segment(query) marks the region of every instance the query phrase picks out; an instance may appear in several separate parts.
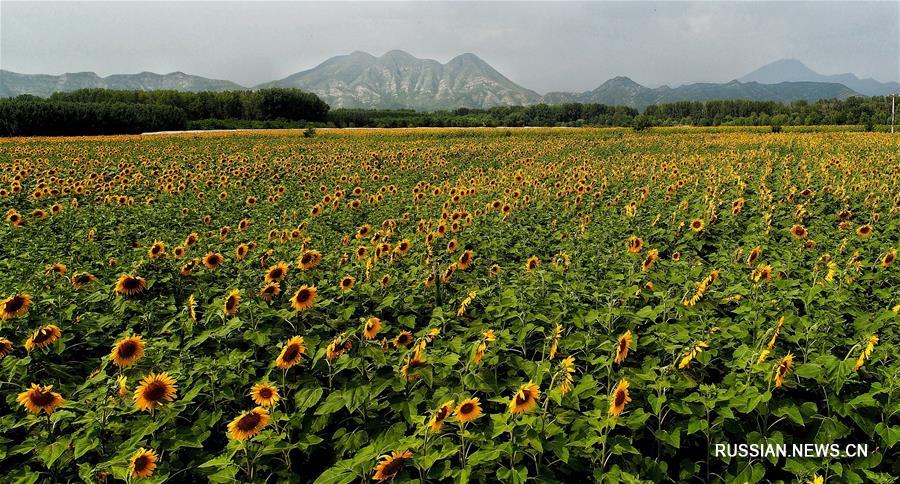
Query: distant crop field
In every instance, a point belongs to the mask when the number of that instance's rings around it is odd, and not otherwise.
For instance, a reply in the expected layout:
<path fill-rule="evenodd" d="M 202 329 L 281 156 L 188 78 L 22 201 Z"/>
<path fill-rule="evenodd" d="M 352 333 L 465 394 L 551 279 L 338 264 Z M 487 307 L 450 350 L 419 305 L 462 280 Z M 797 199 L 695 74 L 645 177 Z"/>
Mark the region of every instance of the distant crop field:
<path fill-rule="evenodd" d="M 898 360 L 900 204 L 900 138 L 889 134 L 674 128 L 640 133 L 622 129 L 383 130 L 185 134 L 170 136 L 17 139 L 0 141 L 0 390 L 0 482 L 322 482 L 663 482 L 894 482 L 900 474 L 900 364 Z M 866 455 L 721 455 L 716 446 L 742 444 L 867 446 Z"/>

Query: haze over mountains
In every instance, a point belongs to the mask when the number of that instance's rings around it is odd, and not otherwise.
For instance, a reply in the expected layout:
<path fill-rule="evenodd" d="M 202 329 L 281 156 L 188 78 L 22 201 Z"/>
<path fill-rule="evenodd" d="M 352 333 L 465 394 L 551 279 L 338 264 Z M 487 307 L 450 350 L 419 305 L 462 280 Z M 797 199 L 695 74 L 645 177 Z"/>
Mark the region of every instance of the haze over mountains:
<path fill-rule="evenodd" d="M 614 77 L 593 90 L 580 93 L 552 92 L 543 95 L 514 83 L 477 56 L 470 53 L 462 54 L 443 64 L 434 60 L 417 58 L 403 51 L 393 50 L 379 57 L 360 51 L 331 58 L 313 68 L 253 88 L 288 87 L 303 89 L 317 94 L 333 108 L 369 108 L 431 110 L 465 107 L 480 108 L 508 105 L 554 104 L 573 102 L 625 105 L 640 109 L 653 104 L 680 101 L 699 101 L 725 99 L 765 100 L 783 102 L 837 98 L 842 99 L 856 95 L 883 95 L 900 90 L 899 83 L 883 83 L 870 79 L 860 79 L 853 74 L 823 75 L 815 72 L 796 60 L 780 60 L 762 67 L 736 80 L 726 83 L 696 83 L 673 87 L 647 88 L 626 77 Z M 45 97 L 57 91 L 70 91 L 83 88 L 129 89 L 146 90 L 170 89 L 195 92 L 247 89 L 230 81 L 209 79 L 177 72 L 163 75 L 146 72 L 138 74 L 101 77 L 91 72 L 63 74 L 59 76 L 21 74 L 0 69 L 0 98 L 28 94 Z"/>

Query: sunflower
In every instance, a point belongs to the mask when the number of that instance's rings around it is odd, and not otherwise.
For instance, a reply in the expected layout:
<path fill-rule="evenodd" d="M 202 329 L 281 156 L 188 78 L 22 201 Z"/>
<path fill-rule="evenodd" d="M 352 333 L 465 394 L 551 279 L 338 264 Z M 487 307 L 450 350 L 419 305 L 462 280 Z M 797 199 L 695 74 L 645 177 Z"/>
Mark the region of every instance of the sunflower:
<path fill-rule="evenodd" d="M 472 398 L 462 401 L 456 408 L 454 412 L 454 416 L 460 423 L 466 423 L 474 420 L 481 416 L 482 410 L 478 397 Z"/>
<path fill-rule="evenodd" d="M 799 224 L 795 224 L 795 225 L 791 227 L 790 231 L 791 235 L 798 239 L 804 239 L 808 234 L 808 230 L 804 226 Z"/>
<path fill-rule="evenodd" d="M 157 466 L 158 458 L 157 454 L 151 449 L 141 448 L 133 454 L 130 459 L 129 471 L 131 478 L 147 478 L 152 476 Z"/>
<path fill-rule="evenodd" d="M 315 250 L 306 250 L 302 255 L 298 261 L 298 268 L 305 271 L 310 270 L 316 267 L 321 263 L 322 257 L 321 253 Z"/>
<path fill-rule="evenodd" d="M 65 403 L 65 401 L 60 394 L 52 391 L 52 385 L 42 387 L 36 384 L 32 383 L 31 388 L 21 393 L 17 397 L 17 402 L 31 413 L 38 414 L 42 411 L 50 416 L 57 408 Z"/>
<path fill-rule="evenodd" d="M 442 427 L 444 422 L 454 410 L 454 401 L 451 400 L 441 405 L 434 413 L 428 421 L 429 430 L 432 432 L 438 432 Z"/>
<path fill-rule="evenodd" d="M 340 290 L 346 292 L 353 288 L 355 284 L 355 277 L 348 275 L 343 277 L 340 283 Z"/>
<path fill-rule="evenodd" d="M 241 298 L 240 297 L 239 290 L 233 288 L 227 295 L 224 301 L 223 305 L 223 309 L 226 314 L 231 315 L 235 315 L 238 311 L 238 306 Z"/>
<path fill-rule="evenodd" d="M 629 350 L 633 342 L 633 337 L 630 329 L 623 334 L 619 337 L 618 342 L 616 348 L 616 355 L 614 361 L 616 364 L 620 364 L 626 360 Z"/>
<path fill-rule="evenodd" d="M 892 248 L 883 256 L 881 266 L 886 268 L 892 264 L 896 260 L 897 250 Z"/>
<path fill-rule="evenodd" d="M 509 412 L 514 415 L 516 414 L 529 412 L 537 406 L 537 402 L 540 397 L 540 391 L 538 386 L 532 382 L 527 383 L 522 385 L 511 399 L 509 405 Z"/>
<path fill-rule="evenodd" d="M 74 289 L 79 289 L 93 282 L 96 278 L 92 274 L 85 272 L 72 274 L 70 281 Z"/>
<path fill-rule="evenodd" d="M 314 306 L 317 295 L 317 288 L 313 286 L 302 285 L 291 298 L 291 305 L 294 310 L 301 311 L 309 309 Z"/>
<path fill-rule="evenodd" d="M 494 264 L 490 267 L 489 272 L 491 276 L 496 276 L 502 272 L 502 268 L 497 264 Z"/>
<path fill-rule="evenodd" d="M 152 259 L 156 259 L 165 256 L 165 246 L 163 242 L 156 239 L 148 250 L 148 256 Z"/>
<path fill-rule="evenodd" d="M 629 395 L 628 389 L 629 387 L 629 382 L 623 377 L 618 384 L 610 397 L 609 415 L 616 417 L 622 413 L 626 404 L 632 401 Z"/>
<path fill-rule="evenodd" d="M 134 296 L 142 293 L 147 288 L 147 284 L 144 278 L 128 274 L 123 274 L 117 281 L 115 287 L 115 293 L 118 295 Z"/>
<path fill-rule="evenodd" d="M 274 406 L 279 401 L 280 397 L 278 390 L 276 387 L 267 383 L 258 383 L 252 387 L 250 394 L 253 400 L 257 405 L 265 407 Z"/>
<path fill-rule="evenodd" d="M 279 282 L 283 280 L 289 271 L 289 267 L 285 261 L 279 261 L 278 263 L 268 269 L 265 278 L 265 282 Z"/>
<path fill-rule="evenodd" d="M 409 382 L 413 382 L 419 379 L 420 375 L 417 373 L 417 369 L 426 366 L 428 363 L 420 347 L 400 370 L 401 375 Z"/>
<path fill-rule="evenodd" d="M 411 243 L 408 239 L 404 239 L 394 248 L 393 252 L 398 255 L 402 256 L 408 254 L 411 248 Z"/>
<path fill-rule="evenodd" d="M 465 250 L 459 258 L 457 265 L 460 270 L 466 270 L 472 263 L 474 259 L 474 252 L 471 250 Z"/>
<path fill-rule="evenodd" d="M 630 252 L 636 254 L 641 252 L 643 248 L 644 243 L 642 239 L 638 237 L 634 236 L 630 236 L 627 242 L 627 247 Z"/>
<path fill-rule="evenodd" d="M 374 468 L 375 473 L 372 480 L 382 481 L 389 480 L 395 477 L 401 468 L 405 461 L 411 459 L 413 456 L 412 452 L 408 451 L 401 452 L 394 452 L 390 455 L 384 455 L 380 457 L 380 461 Z"/>
<path fill-rule="evenodd" d="M 10 354 L 14 346 L 13 342 L 6 338 L 0 338 L 0 360 L 4 359 L 4 358 Z"/>
<path fill-rule="evenodd" d="M 265 284 L 260 290 L 260 298 L 266 301 L 270 301 L 279 295 L 281 291 L 281 287 L 279 282 L 273 281 Z"/>
<path fill-rule="evenodd" d="M 0 302 L 0 319 L 10 319 L 21 316 L 27 313 L 31 305 L 32 296 L 28 294 L 16 294 Z"/>
<path fill-rule="evenodd" d="M 224 258 L 221 253 L 212 252 L 208 252 L 203 258 L 202 262 L 207 269 L 212 270 L 217 268 L 224 262 Z"/>
<path fill-rule="evenodd" d="M 61 336 L 61 329 L 54 325 L 47 325 L 37 330 L 29 339 L 27 339 L 24 345 L 29 352 L 35 349 L 42 349 L 53 345 Z"/>
<path fill-rule="evenodd" d="M 793 353 L 788 353 L 779 363 L 775 371 L 775 387 L 778 388 L 782 386 L 784 379 L 788 374 L 793 365 Z"/>
<path fill-rule="evenodd" d="M 228 426 L 228 431 L 231 437 L 236 440 L 246 440 L 255 436 L 269 423 L 270 417 L 267 409 L 258 406 L 257 408 L 243 413 L 230 422 Z"/>
<path fill-rule="evenodd" d="M 702 232 L 705 226 L 704 220 L 699 218 L 694 218 L 690 223 L 690 228 L 693 232 L 697 233 Z"/>
<path fill-rule="evenodd" d="M 50 276 L 58 275 L 63 276 L 67 272 L 67 268 L 65 264 L 59 263 L 54 263 L 46 266 L 45 271 L 45 275 Z"/>
<path fill-rule="evenodd" d="M 366 322 L 364 326 L 364 338 L 367 340 L 371 340 L 375 338 L 380 330 L 382 326 L 381 319 L 374 317 L 370 317 Z"/>
<path fill-rule="evenodd" d="M 306 350 L 303 337 L 297 336 L 293 336 L 282 349 L 275 362 L 275 366 L 282 369 L 288 369 L 297 364 L 301 359 Z"/>
<path fill-rule="evenodd" d="M 407 331 L 403 331 L 394 339 L 393 343 L 396 348 L 408 348 L 413 342 L 414 339 L 413 334 Z"/>
<path fill-rule="evenodd" d="M 250 250 L 249 245 L 241 243 L 237 246 L 235 250 L 235 256 L 238 261 L 243 261 L 246 257 Z"/>
<path fill-rule="evenodd" d="M 115 364 L 121 368 L 128 367 L 136 362 L 144 356 L 144 344 L 140 336 L 131 336 L 116 342 L 113 348 L 110 357 Z"/>
<path fill-rule="evenodd" d="M 856 232 L 859 237 L 865 238 L 869 236 L 873 233 L 873 229 L 871 225 L 870 224 L 866 224 L 857 228 Z"/>
<path fill-rule="evenodd" d="M 177 390 L 176 381 L 166 372 L 158 374 L 152 372 L 142 379 L 135 392 L 133 398 L 138 409 L 146 411 L 151 411 L 156 408 L 161 406 L 166 402 L 170 402 L 175 399 Z"/>
<path fill-rule="evenodd" d="M 526 261 L 525 268 L 526 271 L 530 271 L 538 269 L 540 265 L 540 261 L 536 256 L 532 256 Z"/>

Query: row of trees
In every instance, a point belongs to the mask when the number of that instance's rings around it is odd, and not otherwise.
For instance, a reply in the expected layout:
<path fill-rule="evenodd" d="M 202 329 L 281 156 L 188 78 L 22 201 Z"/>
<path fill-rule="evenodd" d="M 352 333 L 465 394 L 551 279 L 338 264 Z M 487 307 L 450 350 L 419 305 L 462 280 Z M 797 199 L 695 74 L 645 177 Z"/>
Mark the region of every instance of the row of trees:
<path fill-rule="evenodd" d="M 16 98 L 0 100 L 0 136 L 37 136 L 131 134 L 151 131 L 174 130 L 184 129 L 187 121 L 183 111 L 172 106 L 122 103 L 82 103 L 48 100 L 25 96 Z"/>
<path fill-rule="evenodd" d="M 52 95 L 49 100 L 84 103 L 120 103 L 170 106 L 182 110 L 188 120 L 213 119 L 231 119 L 261 121 L 273 120 L 308 121 L 325 121 L 330 107 L 316 95 L 298 89 L 278 88 L 268 88 L 252 91 L 196 92 L 183 92 L 171 90 L 144 91 L 134 90 L 84 89 L 71 92 L 59 92 Z"/>
<path fill-rule="evenodd" d="M 697 126 L 742 125 L 752 126 L 811 125 L 863 125 L 871 129 L 877 124 L 888 124 L 890 119 L 890 99 L 886 97 L 853 97 L 843 100 L 823 100 L 813 103 L 802 101 L 785 104 L 769 101 L 731 100 L 696 102 L 685 101 L 649 106 L 642 113 L 631 107 L 573 103 L 556 105 L 506 106 L 483 109 L 460 108 L 455 110 L 428 112 L 408 110 L 330 109 L 317 95 L 294 89 L 271 88 L 254 91 L 203 92 L 195 93 L 172 91 L 123 91 L 99 89 L 85 89 L 67 93 L 55 93 L 48 100 L 26 95 L 0 101 L 0 135 L 59 135 L 127 133 L 162 130 L 233 128 L 298 128 L 313 123 L 318 126 L 391 128 L 410 127 L 630 126 L 640 129 L 656 126 L 692 125 Z"/>

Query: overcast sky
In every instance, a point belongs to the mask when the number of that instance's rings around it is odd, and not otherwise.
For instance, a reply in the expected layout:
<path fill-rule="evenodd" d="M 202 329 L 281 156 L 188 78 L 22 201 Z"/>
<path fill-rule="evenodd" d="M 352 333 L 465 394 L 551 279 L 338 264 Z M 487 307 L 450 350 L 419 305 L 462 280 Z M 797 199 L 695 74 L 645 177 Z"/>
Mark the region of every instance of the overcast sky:
<path fill-rule="evenodd" d="M 147 71 L 166 73 L 178 70 L 207 77 L 226 79 L 250 86 L 310 68 L 330 57 L 359 50 L 378 55 L 392 49 L 404 49 L 413 55 L 445 62 L 459 53 L 474 52 L 516 83 L 538 91 L 592 89 L 613 76 L 624 75 L 648 86 L 705 81 L 722 82 L 737 78 L 762 65 L 781 58 L 797 58 L 824 75 L 849 72 L 883 81 L 900 80 L 900 1 L 875 2 L 757 3 L 742 2 L 698 3 L 559 3 L 307 3 L 221 2 L 177 3 L 149 2 L 107 3 L 30 3 L 1 0 L 0 5 L 0 67 L 17 72 L 59 74 L 65 72 L 94 71 L 101 75 Z"/>

